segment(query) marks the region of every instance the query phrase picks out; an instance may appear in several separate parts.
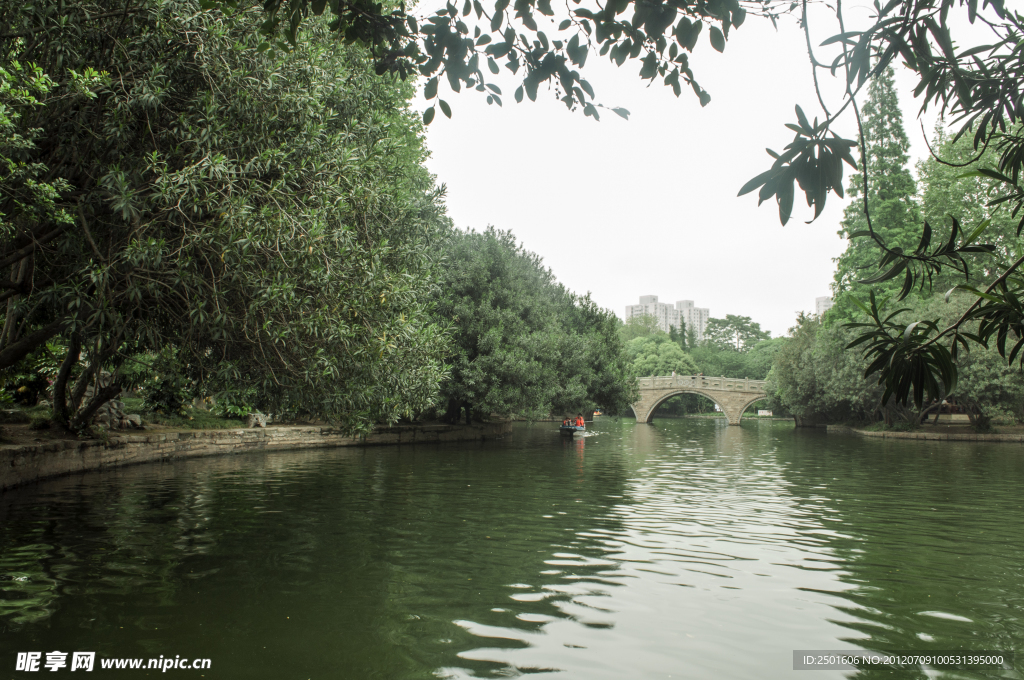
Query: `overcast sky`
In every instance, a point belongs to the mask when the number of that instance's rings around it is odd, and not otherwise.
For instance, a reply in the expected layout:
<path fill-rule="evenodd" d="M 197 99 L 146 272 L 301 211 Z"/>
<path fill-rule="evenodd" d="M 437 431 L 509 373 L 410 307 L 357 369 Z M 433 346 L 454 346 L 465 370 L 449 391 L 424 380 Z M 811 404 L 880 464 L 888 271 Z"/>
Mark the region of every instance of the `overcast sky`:
<path fill-rule="evenodd" d="M 751 18 L 732 35 L 723 54 L 712 51 L 705 30 L 690 62 L 698 80 L 713 97 L 705 109 L 686 88 L 678 99 L 660 82 L 648 87 L 638 76 L 639 62 L 617 68 L 592 53 L 584 72 L 602 103 L 631 110 L 628 122 L 605 110 L 599 123 L 566 109 L 550 92 L 540 91 L 537 102 L 514 103 L 515 80 L 501 78 L 505 107 L 489 106 L 478 93 L 441 94 L 454 108 L 451 121 L 439 113 L 426 134 L 432 154 L 427 166 L 448 189 L 447 208 L 457 227 L 481 230 L 489 225 L 512 231 L 527 249 L 540 254 L 559 280 L 576 292 L 591 292 L 597 302 L 620 315 L 642 295 L 655 294 L 665 303 L 689 298 L 718 318 L 732 313 L 751 317 L 776 336 L 786 333 L 799 311 L 813 311 L 815 297 L 830 294 L 835 259 L 846 247 L 836 233 L 845 202 L 832 195 L 817 222 L 806 224 L 811 215 L 798 191 L 793 219 L 783 228 L 774 200 L 758 208 L 756 193 L 737 199 L 739 187 L 772 164 L 765 147 L 780 151 L 794 136 L 783 124 L 795 121 L 794 104 L 800 103 L 809 116 L 819 115 L 802 34 L 791 20 L 775 31 L 768 21 Z M 905 88 L 900 95 L 915 158 L 925 153 L 911 92 Z M 832 34 L 831 25 L 823 25 L 817 43 Z"/>

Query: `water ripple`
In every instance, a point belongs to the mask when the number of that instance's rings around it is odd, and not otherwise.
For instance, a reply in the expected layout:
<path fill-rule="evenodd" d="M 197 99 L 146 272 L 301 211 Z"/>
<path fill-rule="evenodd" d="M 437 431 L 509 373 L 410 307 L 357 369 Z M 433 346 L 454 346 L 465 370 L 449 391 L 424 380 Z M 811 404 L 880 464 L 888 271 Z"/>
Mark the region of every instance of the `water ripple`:
<path fill-rule="evenodd" d="M 758 422 L 734 428 L 712 421 L 660 421 L 651 427 L 606 419 L 588 439 L 562 442 L 545 426 L 525 427 L 501 443 L 251 455 L 142 466 L 57 480 L 7 493 L 0 501 L 0 643 L 11 649 L 96 649 L 111 656 L 192 653 L 214 659 L 219 677 L 458 678 L 556 674 L 564 678 L 789 678 L 793 649 L 1019 649 L 1024 636 L 1024 545 L 1020 540 L 1024 459 L 1015 448 L 848 439 Z M 958 672 L 955 677 L 1023 677 L 1017 668 Z M 916 679 L 932 672 L 905 670 L 884 677 Z M 817 671 L 814 678 L 845 678 L 846 672 Z"/>

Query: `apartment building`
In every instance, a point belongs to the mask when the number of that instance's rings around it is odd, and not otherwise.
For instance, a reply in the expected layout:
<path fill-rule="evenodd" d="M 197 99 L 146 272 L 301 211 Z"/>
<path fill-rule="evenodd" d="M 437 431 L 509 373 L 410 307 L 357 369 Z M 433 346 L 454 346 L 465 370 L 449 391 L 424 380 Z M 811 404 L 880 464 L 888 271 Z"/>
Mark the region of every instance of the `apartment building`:
<path fill-rule="evenodd" d="M 670 327 L 682 328 L 685 323 L 685 328 L 694 330 L 698 341 L 702 341 L 709 317 L 709 308 L 695 308 L 693 300 L 682 300 L 672 304 L 659 302 L 657 295 L 648 295 L 639 297 L 639 304 L 626 306 L 625 315 L 626 320 L 634 316 L 647 315 L 654 317 L 659 328 L 665 332 L 669 332 Z"/>
<path fill-rule="evenodd" d="M 681 321 L 685 322 L 686 329 L 693 329 L 698 342 L 703 341 L 707 324 L 709 319 L 709 308 L 696 308 L 692 300 L 676 301 L 676 307 L 680 314 Z"/>

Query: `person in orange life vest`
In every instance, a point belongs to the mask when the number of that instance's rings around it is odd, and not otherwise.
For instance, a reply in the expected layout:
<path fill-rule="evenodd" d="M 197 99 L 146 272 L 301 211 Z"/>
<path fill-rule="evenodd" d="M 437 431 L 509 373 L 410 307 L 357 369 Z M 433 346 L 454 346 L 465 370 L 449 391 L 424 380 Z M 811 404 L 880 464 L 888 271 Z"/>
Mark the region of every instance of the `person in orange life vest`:
<path fill-rule="evenodd" d="M 582 414 L 578 414 L 575 423 L 575 425 L 579 427 L 583 427 L 585 426 L 584 421 Z"/>

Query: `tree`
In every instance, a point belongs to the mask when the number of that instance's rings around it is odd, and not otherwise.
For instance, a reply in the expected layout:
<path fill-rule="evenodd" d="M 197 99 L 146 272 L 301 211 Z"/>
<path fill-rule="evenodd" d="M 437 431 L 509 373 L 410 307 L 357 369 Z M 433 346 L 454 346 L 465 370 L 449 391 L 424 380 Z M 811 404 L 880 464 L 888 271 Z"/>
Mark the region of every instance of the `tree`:
<path fill-rule="evenodd" d="M 0 261 L 10 271 L 5 328 L 0 343 L 0 367 L 10 367 L 53 338 L 67 348 L 53 386 L 53 419 L 73 431 L 87 426 L 96 409 L 128 383 L 127 363 L 172 349 L 182 375 L 204 392 L 252 388 L 257 406 L 279 413 L 305 413 L 331 419 L 353 432 L 430 407 L 444 371 L 445 332 L 429 313 L 434 264 L 431 248 L 447 228 L 439 193 L 420 163 L 425 155 L 418 121 L 406 108 L 411 86 L 376 77 L 360 51 L 337 44 L 322 23 L 309 23 L 306 40 L 289 54 L 258 52 L 258 8 L 229 13 L 197 12 L 192 2 L 145 2 L 126 5 L 104 1 L 76 3 L 58 11 L 56 5 L 20 6 L 5 13 L 0 61 L 8 87 L 0 88 L 5 114 L 0 210 L 3 214 Z M 39 83 L 26 104 L 23 83 Z"/>
<path fill-rule="evenodd" d="M 698 347 L 698 341 L 695 327 L 685 327 L 685 348 L 692 351 Z"/>
<path fill-rule="evenodd" d="M 566 337 L 557 370 L 563 381 L 561 390 L 557 393 L 552 403 L 552 413 L 569 413 L 597 405 L 617 414 L 639 399 L 639 393 L 620 334 L 622 323 L 614 313 L 597 305 L 588 294 L 584 296 L 570 295 L 559 311 Z"/>
<path fill-rule="evenodd" d="M 679 345 L 680 349 L 686 351 L 688 347 L 687 342 L 687 329 L 685 321 L 681 321 L 678 329 L 675 325 L 670 325 L 669 333 L 669 337 L 671 341 Z"/>
<path fill-rule="evenodd" d="M 540 417 L 553 412 L 580 411 L 600 405 L 617 412 L 637 399 L 636 385 L 630 376 L 620 337 L 621 324 L 613 314 L 596 306 L 589 298 L 573 295 L 557 282 L 536 254 L 524 250 L 511 233 L 490 228 L 483 232 L 454 232 L 446 244 L 446 264 L 438 291 L 437 314 L 454 322 L 454 352 L 449 358 L 451 378 L 442 385 L 447 420 L 456 422 L 464 411 L 467 421 L 480 420 L 495 412 L 505 417 Z"/>
<path fill-rule="evenodd" d="M 710 376 L 721 376 L 737 378 L 753 377 L 749 372 L 746 354 L 737 351 L 733 348 L 705 342 L 692 349 L 691 355 L 696 363 L 700 372 Z"/>
<path fill-rule="evenodd" d="M 801 315 L 775 355 L 773 365 L 767 379 L 766 391 L 770 394 L 769 407 L 793 413 L 798 425 L 820 422 L 834 422 L 874 420 L 879 408 L 878 400 L 882 390 L 863 376 L 863 369 L 856 355 L 844 349 L 853 333 L 839 325 L 824 326 L 818 317 Z"/>
<path fill-rule="evenodd" d="M 976 154 L 970 135 L 957 138 L 945 131 L 941 124 L 937 124 L 930 145 L 935 154 L 918 163 L 917 172 L 919 179 L 921 206 L 924 220 L 932 224 L 942 224 L 955 215 L 963 224 L 989 224 L 983 236 L 996 250 L 992 253 L 970 253 L 963 256 L 973 280 L 990 278 L 998 272 L 998 262 L 1013 262 L 1022 254 L 1017 233 L 1017 223 L 1008 210 L 987 204 L 992 195 L 998 191 L 999 181 L 978 171 L 982 168 L 997 166 L 999 154 L 992 148 L 987 148 Z M 934 276 L 933 290 L 942 293 L 965 281 L 956 271 L 945 270 Z"/>
<path fill-rule="evenodd" d="M 773 364 L 776 355 L 785 343 L 785 339 L 780 337 L 762 340 L 753 345 L 745 354 L 746 364 L 744 376 L 753 379 L 765 379 Z"/>
<path fill-rule="evenodd" d="M 778 349 L 781 339 L 760 340 L 747 351 L 739 351 L 728 345 L 724 346 L 706 342 L 695 347 L 690 353 L 699 370 L 706 375 L 736 378 L 764 379 L 770 369 L 773 356 Z"/>
<path fill-rule="evenodd" d="M 976 425 L 982 425 L 994 416 L 1022 420 L 1024 404 L 1024 374 L 1016 367 L 1010 365 L 1001 357 L 997 347 L 974 346 L 970 352 L 961 354 L 956 361 L 958 380 L 956 391 L 948 395 L 965 408 Z M 926 300 L 915 301 L 911 309 L 903 314 L 903 322 L 917 318 L 936 318 L 941 325 L 950 325 L 968 309 L 972 302 L 971 296 L 959 291 L 954 291 L 948 296 L 935 295 Z M 964 328 L 968 332 L 977 331 L 974 323 Z"/>
<path fill-rule="evenodd" d="M 992 416 L 1014 417 L 1019 420 L 1024 416 L 1024 375 L 1001 358 L 996 348 L 978 347 L 958 358 L 957 365 L 960 380 L 955 394 L 941 394 L 935 400 L 915 409 L 907 407 L 891 397 L 882 402 L 884 388 L 865 378 L 857 356 L 844 349 L 855 336 L 855 332 L 836 324 L 822 324 L 819 319 L 801 316 L 777 353 L 768 379 L 773 405 L 787 409 L 799 418 L 811 422 L 869 421 L 881 419 L 891 425 L 898 422 L 914 427 L 932 412 L 942 399 L 950 398 L 967 408 L 973 420 L 980 424 Z M 971 305 L 969 296 L 960 293 L 952 295 L 948 304 L 943 296 L 913 300 L 913 307 L 902 313 L 903 320 L 934 316 L 942 323 L 951 323 Z"/>
<path fill-rule="evenodd" d="M 664 332 L 660 330 L 657 320 L 654 316 L 646 314 L 640 314 L 631 317 L 625 321 L 620 330 L 620 337 L 625 344 L 632 340 L 639 337 L 646 337 L 660 334 L 664 335 Z"/>
<path fill-rule="evenodd" d="M 657 335 L 635 338 L 626 345 L 626 354 L 631 362 L 633 374 L 637 376 L 662 376 L 674 374 L 687 375 L 695 375 L 698 371 L 697 366 L 691 357 L 682 350 L 677 343 L 670 340 L 665 333 Z"/>
<path fill-rule="evenodd" d="M 724 348 L 729 348 L 739 352 L 746 351 L 759 341 L 770 339 L 770 333 L 761 330 L 759 323 L 752 321 L 750 317 L 734 315 L 728 315 L 723 319 L 710 318 L 705 330 L 705 342 Z"/>
<path fill-rule="evenodd" d="M 869 203 L 872 212 L 874 232 L 891 247 L 911 251 L 920 235 L 920 211 L 914 199 L 916 184 L 907 166 L 909 142 L 904 129 L 892 70 L 890 66 L 873 79 L 868 86 L 868 99 L 863 108 L 864 138 L 868 162 L 860 164 L 868 170 Z M 863 203 L 855 200 L 846 207 L 838 235 L 849 240 L 847 249 L 837 260 L 833 293 L 839 307 L 848 316 L 858 310 L 845 300 L 845 292 L 863 297 L 868 286 L 857 281 L 870 278 L 878 257 L 873 242 L 856 237 L 867 229 Z M 891 279 L 878 285 L 887 295 L 895 295 L 904 282 Z M 856 199 L 862 192 L 861 179 L 855 175 L 851 179 L 847 192 Z"/>

